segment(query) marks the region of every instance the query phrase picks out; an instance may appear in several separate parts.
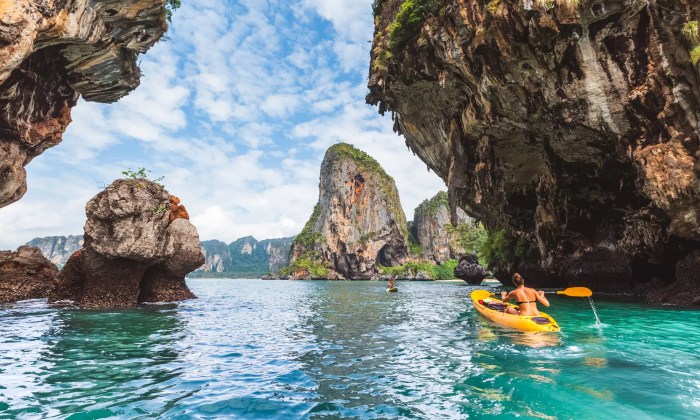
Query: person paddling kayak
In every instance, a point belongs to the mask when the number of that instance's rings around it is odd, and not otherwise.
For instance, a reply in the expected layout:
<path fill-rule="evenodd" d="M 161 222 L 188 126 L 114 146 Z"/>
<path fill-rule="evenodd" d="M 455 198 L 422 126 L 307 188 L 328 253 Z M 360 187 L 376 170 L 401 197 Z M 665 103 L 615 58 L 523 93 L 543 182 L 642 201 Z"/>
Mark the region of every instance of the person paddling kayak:
<path fill-rule="evenodd" d="M 388 281 L 387 289 L 393 289 L 394 287 L 394 275 L 391 275 Z"/>
<path fill-rule="evenodd" d="M 537 308 L 537 303 L 538 301 L 547 307 L 550 306 L 549 302 L 544 295 L 544 291 L 535 291 L 534 289 L 526 287 L 524 279 L 519 273 L 515 273 L 512 278 L 512 282 L 517 288 L 509 293 L 501 292 L 501 300 L 504 302 L 511 300 L 515 301 L 519 306 L 518 310 L 512 307 L 507 307 L 506 312 L 513 315 L 532 316 L 539 316 L 540 314 Z"/>

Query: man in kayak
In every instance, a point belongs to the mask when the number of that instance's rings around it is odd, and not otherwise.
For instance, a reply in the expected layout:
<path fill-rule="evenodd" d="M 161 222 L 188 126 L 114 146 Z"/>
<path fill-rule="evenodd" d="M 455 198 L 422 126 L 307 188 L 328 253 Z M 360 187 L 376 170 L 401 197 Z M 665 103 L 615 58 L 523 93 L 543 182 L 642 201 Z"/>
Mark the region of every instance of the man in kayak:
<path fill-rule="evenodd" d="M 393 289 L 394 287 L 394 275 L 392 274 L 389 279 L 387 287 L 387 289 Z"/>
<path fill-rule="evenodd" d="M 526 287 L 524 279 L 519 273 L 515 273 L 512 278 L 512 282 L 516 287 L 516 289 L 506 294 L 506 292 L 501 292 L 501 299 L 504 303 L 509 300 L 514 300 L 519 306 L 518 311 L 510 306 L 506 307 L 506 312 L 513 315 L 532 316 L 540 316 L 536 303 L 538 301 L 547 307 L 550 306 L 549 302 L 544 295 L 544 291 L 535 291 L 534 289 Z"/>

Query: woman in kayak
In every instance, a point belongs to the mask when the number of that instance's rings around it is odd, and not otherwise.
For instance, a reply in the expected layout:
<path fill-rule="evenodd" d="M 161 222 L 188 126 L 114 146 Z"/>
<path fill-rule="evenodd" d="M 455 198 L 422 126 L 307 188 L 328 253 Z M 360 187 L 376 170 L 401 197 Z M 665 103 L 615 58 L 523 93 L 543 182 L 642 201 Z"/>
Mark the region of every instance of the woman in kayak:
<path fill-rule="evenodd" d="M 502 301 L 505 302 L 509 300 L 513 300 L 519 305 L 519 309 L 517 310 L 509 306 L 506 308 L 506 312 L 513 315 L 534 316 L 540 316 L 536 302 L 538 301 L 547 307 L 550 306 L 549 302 L 544 295 L 544 291 L 535 291 L 534 289 L 526 287 L 524 279 L 519 273 L 515 273 L 512 278 L 512 282 L 517 288 L 509 293 L 503 292 L 501 293 Z"/>
<path fill-rule="evenodd" d="M 389 279 L 387 287 L 389 289 L 393 289 L 394 287 L 394 275 L 392 274 Z"/>

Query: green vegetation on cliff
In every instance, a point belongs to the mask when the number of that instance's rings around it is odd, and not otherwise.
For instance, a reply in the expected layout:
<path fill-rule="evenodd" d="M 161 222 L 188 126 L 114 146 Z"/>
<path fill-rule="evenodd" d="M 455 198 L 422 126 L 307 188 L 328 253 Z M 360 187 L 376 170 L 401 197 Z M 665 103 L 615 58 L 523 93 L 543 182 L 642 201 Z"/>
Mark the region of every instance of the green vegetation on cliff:
<path fill-rule="evenodd" d="M 697 21 L 690 21 L 683 25 L 682 29 L 682 33 L 688 42 L 692 45 L 696 45 L 700 44 L 700 23 Z"/>
<path fill-rule="evenodd" d="M 311 216 L 305 225 L 300 234 L 295 237 L 293 244 L 295 245 L 299 244 L 300 245 L 307 249 L 314 247 L 321 239 L 321 234 L 317 232 L 313 232 L 313 226 L 316 222 L 320 216 L 321 212 L 321 208 L 320 204 L 316 204 L 314 208 Z"/>
<path fill-rule="evenodd" d="M 311 278 L 316 279 L 325 279 L 328 274 L 328 269 L 326 268 L 321 260 L 320 255 L 315 251 L 307 251 L 290 264 L 290 266 L 280 269 L 279 274 L 287 276 L 300 272 L 307 271 L 310 273 Z"/>
<path fill-rule="evenodd" d="M 700 45 L 697 46 L 691 50 L 690 55 L 690 60 L 693 65 L 696 66 L 700 63 Z"/>
<path fill-rule="evenodd" d="M 437 11 L 439 6 L 439 2 L 432 0 L 405 0 L 401 5 L 397 14 L 389 29 L 389 49 L 394 52 L 404 47 L 407 42 L 418 34 L 421 25 L 426 16 Z"/>
<path fill-rule="evenodd" d="M 448 193 L 444 191 L 439 191 L 434 197 L 429 200 L 425 200 L 421 205 L 421 207 L 424 206 L 427 215 L 431 217 L 435 216 L 438 212 L 440 208 L 444 206 L 449 210 L 449 200 Z"/>
<path fill-rule="evenodd" d="M 385 275 L 394 275 L 397 279 L 406 278 L 413 278 L 422 273 L 432 280 L 446 280 L 455 279 L 454 270 L 458 264 L 457 260 L 452 259 L 440 265 L 435 265 L 428 261 L 412 261 L 400 266 L 392 267 L 379 266 L 380 272 Z"/>
<path fill-rule="evenodd" d="M 423 250 L 417 239 L 415 229 L 414 222 L 407 222 L 407 226 L 408 238 L 407 236 L 409 253 L 415 257 L 419 256 L 423 251 Z"/>
<path fill-rule="evenodd" d="M 487 241 L 489 236 L 487 231 L 481 223 L 477 223 L 473 225 L 469 223 L 463 223 L 456 226 L 448 225 L 446 228 L 448 234 L 455 237 L 456 244 L 455 248 L 463 248 L 466 252 L 474 254 L 478 256 L 480 261 L 482 261 L 482 248 Z"/>
<path fill-rule="evenodd" d="M 516 257 L 521 258 L 525 256 L 529 252 L 530 247 L 524 238 L 515 238 L 508 232 L 504 229 L 500 229 L 493 231 L 487 231 L 487 237 L 480 248 L 479 257 L 480 262 L 486 266 L 492 263 L 497 264 L 502 264 L 507 265 L 514 261 Z"/>
<path fill-rule="evenodd" d="M 696 67 L 700 61 L 700 23 L 697 21 L 689 21 L 681 27 L 681 31 L 684 37 L 690 45 L 690 51 L 689 51 L 691 63 Z"/>
<path fill-rule="evenodd" d="M 168 22 L 171 22 L 173 11 L 181 6 L 181 0 L 166 0 L 165 5 L 165 10 L 166 18 Z"/>

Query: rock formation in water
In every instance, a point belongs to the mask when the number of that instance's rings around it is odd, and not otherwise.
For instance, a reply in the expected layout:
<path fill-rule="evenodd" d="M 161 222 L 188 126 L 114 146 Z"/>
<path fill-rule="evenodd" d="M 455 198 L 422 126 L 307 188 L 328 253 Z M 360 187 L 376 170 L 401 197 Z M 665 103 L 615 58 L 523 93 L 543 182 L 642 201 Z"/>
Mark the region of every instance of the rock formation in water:
<path fill-rule="evenodd" d="M 228 245 L 223 242 L 215 240 L 203 241 L 201 245 L 205 260 L 205 264 L 195 272 L 204 277 L 215 274 L 224 276 L 246 278 L 258 278 L 269 273 L 275 273 L 281 268 L 289 264 L 291 248 L 293 237 L 257 241 L 252 235 L 237 240 Z"/>
<path fill-rule="evenodd" d="M 411 225 L 412 233 L 421 248 L 421 258 L 439 264 L 443 263 L 451 259 L 457 259 L 467 252 L 460 240 L 460 225 L 471 225 L 475 222 L 461 209 L 457 209 L 457 225 L 453 226 L 451 222 L 448 196 L 446 192 L 439 192 L 436 196 L 421 203 L 414 211 L 414 219 Z"/>
<path fill-rule="evenodd" d="M 0 251 L 0 303 L 16 302 L 21 300 L 43 298 L 47 297 L 55 283 L 58 272 L 56 266 L 50 261 L 44 257 L 39 249 L 27 246 L 20 246 L 17 251 Z"/>
<path fill-rule="evenodd" d="M 87 220 L 84 230 L 84 247 L 73 254 L 59 275 L 57 285 L 49 297 L 49 301 L 71 300 L 79 305 L 87 307 L 120 307 L 133 306 L 143 302 L 155 302 L 176 301 L 195 297 L 185 284 L 185 275 L 201 266 L 204 262 L 197 231 L 187 218 L 182 217 L 179 201 L 158 184 L 144 179 L 125 179 L 116 181 L 89 201 L 86 207 Z M 174 211 L 171 205 L 177 200 Z"/>
<path fill-rule="evenodd" d="M 466 254 L 460 258 L 459 264 L 457 266 L 454 271 L 455 277 L 464 280 L 468 283 L 474 285 L 479 285 L 489 274 L 487 270 L 479 264 L 477 256 L 473 254 Z"/>
<path fill-rule="evenodd" d="M 17 0 L 0 2 L 0 207 L 21 199 L 27 188 L 24 167 L 35 157 L 62 140 L 62 134 L 71 120 L 70 113 L 80 94 L 85 100 L 106 103 L 114 102 L 136 88 L 139 84 L 140 72 L 137 64 L 138 54 L 146 52 L 166 31 L 164 0 L 111 0 L 89 1 Z"/>
<path fill-rule="evenodd" d="M 326 278 L 369 279 L 376 278 L 379 273 L 378 265 L 395 266 L 402 264 L 408 256 L 407 241 L 407 225 L 394 181 L 372 157 L 348 144 L 342 143 L 333 146 L 327 150 L 321 168 L 319 201 L 302 232 L 295 239 L 292 247 L 291 278 Z"/>
<path fill-rule="evenodd" d="M 452 209 L 463 208 L 495 230 L 505 228 L 513 237 L 523 239 L 531 248 L 520 261 L 510 261 L 506 271 L 531 266 L 530 284 L 564 285 L 585 282 L 599 289 L 626 287 L 655 278 L 666 285 L 676 279 L 680 260 L 692 265 L 699 261 L 689 257 L 700 245 L 700 201 L 699 162 L 700 82 L 698 21 L 700 17 L 700 0 L 530 1 L 383 0 L 375 3 L 376 24 L 367 101 L 378 106 L 381 114 L 391 110 L 397 131 L 405 136 L 407 145 L 448 184 Z"/>
<path fill-rule="evenodd" d="M 59 270 L 64 266 L 72 254 L 82 248 L 83 244 L 83 235 L 72 235 L 68 236 L 55 236 L 39 238 L 34 238 L 25 245 L 38 248 L 44 256 L 57 266 Z"/>

